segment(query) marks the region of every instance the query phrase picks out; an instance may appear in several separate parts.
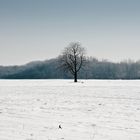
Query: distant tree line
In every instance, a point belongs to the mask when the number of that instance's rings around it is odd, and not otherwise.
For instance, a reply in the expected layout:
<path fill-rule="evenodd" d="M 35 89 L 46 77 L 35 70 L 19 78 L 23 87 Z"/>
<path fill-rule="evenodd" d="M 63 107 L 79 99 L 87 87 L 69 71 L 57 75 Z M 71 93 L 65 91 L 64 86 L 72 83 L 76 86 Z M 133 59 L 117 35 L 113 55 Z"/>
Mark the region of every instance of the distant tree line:
<path fill-rule="evenodd" d="M 115 63 L 104 60 L 99 61 L 99 60 L 93 57 L 88 57 L 85 63 L 85 67 L 81 68 L 78 75 L 78 78 L 83 79 L 140 79 L 140 61 L 135 62 L 128 60 L 130 61 L 124 61 L 117 63 Z M 0 78 L 3 79 L 73 79 L 72 75 L 68 72 L 61 69 L 59 69 L 60 63 L 58 60 L 60 58 L 54 58 L 56 59 L 52 59 L 44 61 L 38 61 L 29 63 L 25 65 L 19 66 L 0 66 Z"/>

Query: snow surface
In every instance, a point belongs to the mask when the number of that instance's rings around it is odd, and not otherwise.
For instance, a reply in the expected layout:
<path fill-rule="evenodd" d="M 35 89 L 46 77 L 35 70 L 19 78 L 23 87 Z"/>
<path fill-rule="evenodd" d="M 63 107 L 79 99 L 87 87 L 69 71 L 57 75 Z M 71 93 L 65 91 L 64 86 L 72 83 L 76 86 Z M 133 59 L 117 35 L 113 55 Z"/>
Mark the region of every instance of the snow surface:
<path fill-rule="evenodd" d="M 140 80 L 133 81 L 114 80 L 81 80 L 77 83 L 75 83 L 71 80 L 0 80 L 0 140 L 140 140 Z M 59 129 L 59 125 L 61 125 L 62 129 Z"/>

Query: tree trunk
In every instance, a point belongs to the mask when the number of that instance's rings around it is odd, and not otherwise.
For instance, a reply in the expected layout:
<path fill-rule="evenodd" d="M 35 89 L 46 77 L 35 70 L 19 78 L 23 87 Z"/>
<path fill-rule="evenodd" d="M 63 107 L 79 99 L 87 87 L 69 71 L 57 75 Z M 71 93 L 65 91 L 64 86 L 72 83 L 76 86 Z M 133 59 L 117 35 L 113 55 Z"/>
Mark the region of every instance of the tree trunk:
<path fill-rule="evenodd" d="M 75 72 L 74 77 L 74 82 L 77 82 L 77 72 Z"/>

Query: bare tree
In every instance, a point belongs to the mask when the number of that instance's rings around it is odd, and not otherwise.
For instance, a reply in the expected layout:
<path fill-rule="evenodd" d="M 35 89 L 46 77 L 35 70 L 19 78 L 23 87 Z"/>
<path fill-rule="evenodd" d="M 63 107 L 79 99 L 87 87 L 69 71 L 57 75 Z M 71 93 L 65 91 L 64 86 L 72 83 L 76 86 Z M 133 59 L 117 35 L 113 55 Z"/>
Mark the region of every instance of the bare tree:
<path fill-rule="evenodd" d="M 67 46 L 59 57 L 61 68 L 62 68 L 66 71 L 68 71 L 72 74 L 74 78 L 74 82 L 77 82 L 77 79 L 78 73 L 84 64 L 86 59 L 85 56 L 85 50 L 81 45 L 79 42 L 74 42 L 70 43 L 68 47 Z"/>

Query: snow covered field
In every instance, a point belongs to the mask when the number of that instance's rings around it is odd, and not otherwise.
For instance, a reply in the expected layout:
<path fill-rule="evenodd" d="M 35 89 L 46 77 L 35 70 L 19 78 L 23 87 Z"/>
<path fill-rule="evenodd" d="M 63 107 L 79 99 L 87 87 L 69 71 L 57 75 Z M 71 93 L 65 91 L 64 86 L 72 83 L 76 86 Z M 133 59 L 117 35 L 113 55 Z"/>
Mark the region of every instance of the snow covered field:
<path fill-rule="evenodd" d="M 0 80 L 0 140 L 140 140 L 140 81 L 126 81 L 118 80 L 114 81 L 108 80 L 82 80 L 76 84 L 71 80 L 4 80 Z M 59 129 L 59 125 L 61 125 L 62 129 Z"/>

